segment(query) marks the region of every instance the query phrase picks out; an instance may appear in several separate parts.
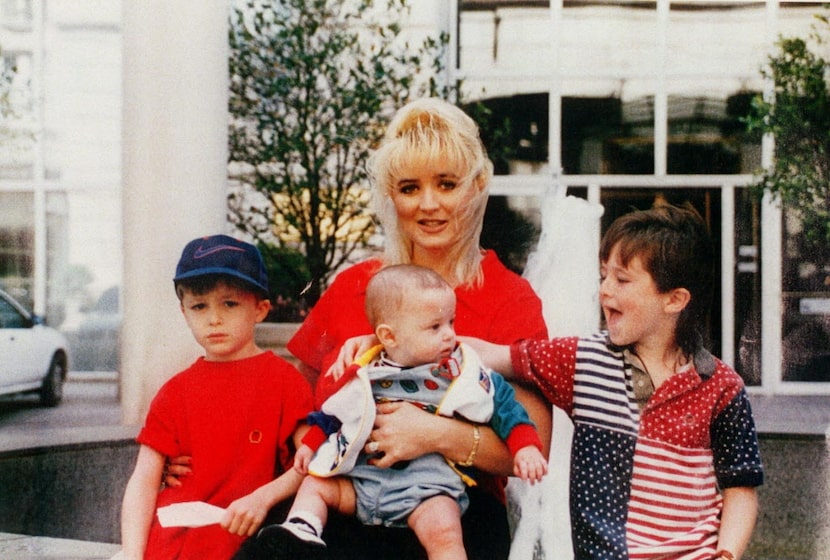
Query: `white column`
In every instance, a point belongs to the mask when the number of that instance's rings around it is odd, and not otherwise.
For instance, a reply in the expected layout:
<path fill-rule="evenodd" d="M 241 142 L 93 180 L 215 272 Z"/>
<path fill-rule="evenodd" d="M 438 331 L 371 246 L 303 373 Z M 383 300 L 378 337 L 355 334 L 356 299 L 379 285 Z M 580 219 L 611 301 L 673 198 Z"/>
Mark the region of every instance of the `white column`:
<path fill-rule="evenodd" d="M 124 316 L 121 341 L 121 394 L 124 423 L 141 424 L 154 391 L 171 375 L 185 367 L 200 352 L 184 323 L 173 288 L 172 279 L 180 252 L 186 242 L 201 235 L 226 232 L 226 213 L 228 2 L 221 0 L 125 0 L 123 18 L 123 131 Z"/>

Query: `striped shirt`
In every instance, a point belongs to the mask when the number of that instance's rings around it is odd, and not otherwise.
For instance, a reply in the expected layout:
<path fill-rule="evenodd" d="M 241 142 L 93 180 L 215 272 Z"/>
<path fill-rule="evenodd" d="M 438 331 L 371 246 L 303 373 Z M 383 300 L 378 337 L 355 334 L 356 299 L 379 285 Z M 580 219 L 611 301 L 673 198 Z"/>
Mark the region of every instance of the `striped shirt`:
<path fill-rule="evenodd" d="M 695 356 L 693 367 L 675 373 L 656 390 L 640 411 L 632 384 L 632 367 L 621 348 L 612 346 L 603 332 L 588 338 L 565 338 L 521 341 L 510 348 L 513 367 L 519 377 L 534 382 L 552 404 L 565 410 L 574 421 L 570 482 L 570 501 L 575 558 L 637 559 L 642 558 L 703 559 L 711 557 L 716 550 L 722 501 L 720 490 L 730 487 L 755 487 L 763 482 L 756 432 L 743 382 L 733 369 L 704 351 Z"/>

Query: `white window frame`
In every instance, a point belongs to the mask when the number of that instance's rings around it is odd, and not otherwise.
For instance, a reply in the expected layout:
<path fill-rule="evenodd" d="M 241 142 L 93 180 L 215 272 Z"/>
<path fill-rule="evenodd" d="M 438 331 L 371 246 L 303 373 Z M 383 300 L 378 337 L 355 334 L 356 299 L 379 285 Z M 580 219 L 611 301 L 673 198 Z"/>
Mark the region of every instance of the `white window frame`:
<path fill-rule="evenodd" d="M 654 175 L 562 175 L 556 172 L 561 169 L 561 132 L 560 119 L 551 117 L 549 121 L 549 168 L 555 171 L 553 175 L 511 175 L 495 177 L 491 185 L 491 195 L 543 197 L 554 191 L 553 185 L 588 187 L 588 201 L 599 202 L 601 189 L 612 187 L 641 187 L 660 189 L 685 188 L 708 188 L 721 190 L 721 313 L 722 345 L 714 351 L 728 364 L 737 363 L 734 348 L 735 320 L 734 313 L 735 273 L 734 190 L 754 183 L 754 175 L 667 175 L 668 117 L 668 95 L 666 85 L 667 36 L 669 24 L 670 0 L 656 0 L 658 61 L 663 61 L 656 80 L 654 138 Z M 752 394 L 830 394 L 830 383 L 788 382 L 782 380 L 782 212 L 778 205 L 766 197 L 761 204 L 763 259 L 761 273 L 761 385 L 747 388 Z M 549 112 L 551 116 L 561 114 L 562 99 L 561 86 L 564 76 L 559 75 L 557 29 L 562 22 L 563 0 L 551 0 L 549 8 L 552 54 L 549 94 Z M 778 34 L 778 0 L 766 0 L 766 43 L 771 53 Z M 450 81 L 466 78 L 463 68 L 458 68 L 458 36 L 453 31 L 449 54 Z M 772 139 L 766 137 L 762 143 L 762 164 L 768 167 L 772 162 L 774 146 Z M 457 1 L 451 3 L 449 30 L 457 30 L 460 15 Z M 488 79 L 511 79 L 501 71 L 498 76 L 490 75 Z M 771 85 L 767 84 L 767 94 L 771 93 Z"/>

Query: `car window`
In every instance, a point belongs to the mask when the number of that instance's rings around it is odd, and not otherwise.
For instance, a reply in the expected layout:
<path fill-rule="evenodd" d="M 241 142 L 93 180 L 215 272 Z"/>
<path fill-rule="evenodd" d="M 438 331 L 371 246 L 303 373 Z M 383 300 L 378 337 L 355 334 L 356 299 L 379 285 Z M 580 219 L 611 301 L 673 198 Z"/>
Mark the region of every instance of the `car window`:
<path fill-rule="evenodd" d="M 0 299 L 0 328 L 27 328 L 25 317 L 21 315 L 19 311 L 16 309 L 4 299 Z"/>

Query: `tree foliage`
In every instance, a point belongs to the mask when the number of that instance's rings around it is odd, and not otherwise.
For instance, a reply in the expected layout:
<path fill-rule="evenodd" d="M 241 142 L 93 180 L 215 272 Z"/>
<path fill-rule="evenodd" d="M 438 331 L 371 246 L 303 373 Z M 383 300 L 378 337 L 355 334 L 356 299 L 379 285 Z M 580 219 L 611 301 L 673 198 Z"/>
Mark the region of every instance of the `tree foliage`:
<path fill-rule="evenodd" d="M 246 0 L 232 9 L 230 28 L 229 173 L 238 186 L 229 196 L 230 221 L 260 243 L 284 249 L 271 254 L 303 254 L 305 274 L 312 280 L 306 291 L 306 303 L 313 306 L 332 274 L 366 243 L 376 228 L 367 208 L 368 194 L 366 162 L 393 112 L 412 97 L 422 95 L 445 95 L 449 90 L 439 84 L 446 37 L 430 38 L 415 46 L 404 42 L 399 24 L 407 9 L 407 0 Z"/>
<path fill-rule="evenodd" d="M 763 76 L 774 83 L 774 98 L 766 100 L 760 96 L 755 98 L 748 122 L 751 130 L 772 134 L 775 139 L 775 157 L 773 166 L 766 171 L 755 186 L 759 193 L 766 192 L 778 199 L 788 208 L 795 211 L 803 223 L 807 241 L 825 244 L 830 240 L 830 98 L 827 81 L 828 62 L 815 52 L 815 48 L 824 44 L 821 29 L 826 33 L 830 28 L 826 16 L 816 16 L 822 26 L 814 29 L 812 50 L 808 42 L 800 38 L 781 38 L 777 44 L 778 51 L 769 57 L 768 64 L 762 71 Z"/>
<path fill-rule="evenodd" d="M 34 136 L 32 132 L 23 122 L 23 116 L 20 108 L 24 109 L 31 101 L 25 98 L 18 87 L 16 92 L 14 82 L 17 76 L 17 71 L 13 57 L 2 56 L 3 52 L 0 47 L 0 145 L 3 151 L 0 155 L 0 166 L 9 169 L 24 167 L 29 164 Z"/>
<path fill-rule="evenodd" d="M 7 64 L 4 58 L 0 57 L 0 122 L 5 123 L 7 119 L 15 115 L 10 100 L 10 91 L 15 70 L 13 66 Z M 0 55 L 2 54 L 2 49 L 0 49 Z"/>

